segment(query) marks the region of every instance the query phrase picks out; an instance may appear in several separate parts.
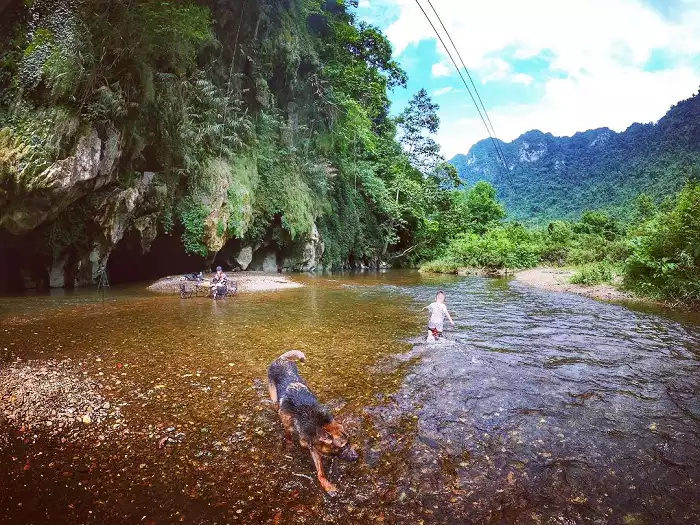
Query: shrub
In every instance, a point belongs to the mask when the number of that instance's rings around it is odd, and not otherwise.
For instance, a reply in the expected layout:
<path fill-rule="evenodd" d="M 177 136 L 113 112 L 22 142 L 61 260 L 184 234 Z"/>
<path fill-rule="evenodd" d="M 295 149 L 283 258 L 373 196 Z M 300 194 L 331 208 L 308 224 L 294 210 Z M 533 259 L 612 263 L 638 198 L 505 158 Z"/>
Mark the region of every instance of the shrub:
<path fill-rule="evenodd" d="M 578 265 L 587 264 L 601 261 L 606 258 L 609 243 L 603 235 L 592 233 L 579 233 L 572 241 L 569 248 L 566 259 L 567 264 Z"/>
<path fill-rule="evenodd" d="M 630 241 L 631 254 L 625 262 L 624 284 L 629 288 L 644 294 L 686 304 L 700 304 L 700 184 L 688 182 L 678 196 L 675 205 L 671 210 L 658 212 L 651 220 L 644 223 L 636 230 L 636 234 Z"/>
<path fill-rule="evenodd" d="M 614 276 L 614 274 L 612 266 L 606 263 L 595 263 L 591 264 L 588 264 L 580 268 L 569 280 L 573 284 L 589 285 L 594 285 L 611 282 Z"/>
<path fill-rule="evenodd" d="M 420 272 L 429 273 L 434 273 L 455 274 L 458 272 L 459 266 L 455 261 L 446 259 L 440 259 L 428 262 L 423 264 L 420 268 Z"/>
<path fill-rule="evenodd" d="M 202 256 L 207 256 L 208 252 L 204 237 L 205 233 L 205 221 L 209 214 L 209 210 L 200 202 L 191 196 L 187 196 L 181 203 L 179 209 L 179 217 L 183 227 L 182 241 L 187 253 L 196 254 Z"/>
<path fill-rule="evenodd" d="M 494 269 L 507 268 L 526 268 L 534 266 L 539 263 L 542 250 L 542 245 L 538 234 L 529 230 L 518 224 L 506 224 L 490 230 L 484 235 L 480 236 L 473 233 L 463 234 L 454 239 L 447 249 L 447 256 L 445 260 L 453 261 L 461 267 L 473 267 Z"/>

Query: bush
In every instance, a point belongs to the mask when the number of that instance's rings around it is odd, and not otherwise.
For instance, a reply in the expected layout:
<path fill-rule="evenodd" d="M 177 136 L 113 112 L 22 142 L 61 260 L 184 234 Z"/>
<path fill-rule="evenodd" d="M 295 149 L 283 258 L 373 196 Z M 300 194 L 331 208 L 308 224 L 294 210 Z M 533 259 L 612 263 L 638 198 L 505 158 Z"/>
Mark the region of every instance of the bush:
<path fill-rule="evenodd" d="M 636 229 L 636 235 L 630 239 L 631 254 L 625 262 L 624 283 L 626 287 L 643 294 L 676 302 L 694 305 L 700 305 L 700 184 L 688 182 L 679 194 L 674 207 L 668 211 L 662 211 Z"/>
<path fill-rule="evenodd" d="M 461 267 L 470 267 L 494 269 L 507 268 L 527 268 L 537 265 L 540 261 L 542 245 L 538 234 L 529 230 L 518 224 L 506 224 L 490 230 L 481 236 L 471 233 L 458 236 L 448 247 L 446 260 L 453 261 Z"/>
<path fill-rule="evenodd" d="M 455 261 L 446 259 L 440 259 L 428 262 L 423 264 L 420 268 L 420 272 L 429 273 L 434 273 L 455 274 L 458 272 L 459 266 Z"/>
<path fill-rule="evenodd" d="M 576 265 L 588 264 L 604 260 L 607 254 L 608 242 L 601 234 L 580 233 L 571 242 L 566 258 L 567 264 Z"/>
<path fill-rule="evenodd" d="M 606 263 L 593 263 L 582 267 L 569 279 L 570 283 L 575 284 L 588 285 L 588 286 L 612 282 L 614 275 L 612 266 Z"/>

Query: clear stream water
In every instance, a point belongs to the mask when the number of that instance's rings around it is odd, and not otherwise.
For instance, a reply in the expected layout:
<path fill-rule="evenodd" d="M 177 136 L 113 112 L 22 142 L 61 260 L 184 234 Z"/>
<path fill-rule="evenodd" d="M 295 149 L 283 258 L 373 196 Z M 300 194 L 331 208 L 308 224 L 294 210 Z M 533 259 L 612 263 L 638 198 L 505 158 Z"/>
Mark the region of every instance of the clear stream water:
<path fill-rule="evenodd" d="M 101 394 L 122 411 L 124 427 L 106 434 L 98 425 L 86 426 L 77 442 L 48 438 L 36 430 L 30 439 L 10 426 L 0 430 L 0 523 L 430 523 L 618 523 L 623 524 L 700 523 L 700 318 L 602 303 L 576 296 L 540 291 L 506 279 L 426 277 L 412 271 L 357 276 L 297 277 L 307 287 L 274 293 L 248 294 L 222 301 L 155 296 L 137 287 L 111 289 L 104 304 L 89 289 L 70 294 L 0 298 L 0 366 L 22 360 L 69 359 L 101 384 Z M 309 455 L 299 448 L 284 451 L 281 427 L 266 396 L 265 371 L 270 360 L 292 348 L 306 352 L 307 362 L 300 370 L 320 399 L 331 405 L 349 430 L 362 458 L 354 464 L 326 460 L 330 477 L 340 490 L 333 500 L 320 491 Z M 423 345 L 424 314 L 420 310 L 440 287 L 446 289 L 448 306 L 457 324 L 446 343 Z M 181 442 L 157 448 L 162 436 L 180 434 Z"/>

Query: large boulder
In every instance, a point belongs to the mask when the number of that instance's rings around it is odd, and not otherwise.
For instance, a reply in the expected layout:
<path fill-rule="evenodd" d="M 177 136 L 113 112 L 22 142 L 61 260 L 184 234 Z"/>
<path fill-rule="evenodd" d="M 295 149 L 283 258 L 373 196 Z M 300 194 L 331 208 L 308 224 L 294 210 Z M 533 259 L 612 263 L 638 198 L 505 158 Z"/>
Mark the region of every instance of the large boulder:
<path fill-rule="evenodd" d="M 242 270 L 246 270 L 250 265 L 253 259 L 253 246 L 244 246 L 238 253 L 234 258 Z"/>
<path fill-rule="evenodd" d="M 311 233 L 307 239 L 298 246 L 292 255 L 285 257 L 282 264 L 282 268 L 286 270 L 307 272 L 314 271 L 320 267 L 322 258 L 325 250 L 325 246 L 320 233 L 315 223 Z"/>

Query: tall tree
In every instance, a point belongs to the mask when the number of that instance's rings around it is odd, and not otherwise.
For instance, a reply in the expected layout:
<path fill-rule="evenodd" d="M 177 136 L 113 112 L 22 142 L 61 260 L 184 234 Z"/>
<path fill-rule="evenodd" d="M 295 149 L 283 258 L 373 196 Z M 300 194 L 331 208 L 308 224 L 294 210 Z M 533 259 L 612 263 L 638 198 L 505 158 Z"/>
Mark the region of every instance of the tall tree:
<path fill-rule="evenodd" d="M 438 114 L 439 105 L 433 102 L 425 89 L 421 89 L 410 101 L 406 108 L 397 119 L 397 124 L 400 131 L 400 143 L 404 148 L 412 166 L 425 175 L 433 173 L 444 160 L 440 152 L 440 147 L 432 137 L 439 129 L 440 121 Z"/>

